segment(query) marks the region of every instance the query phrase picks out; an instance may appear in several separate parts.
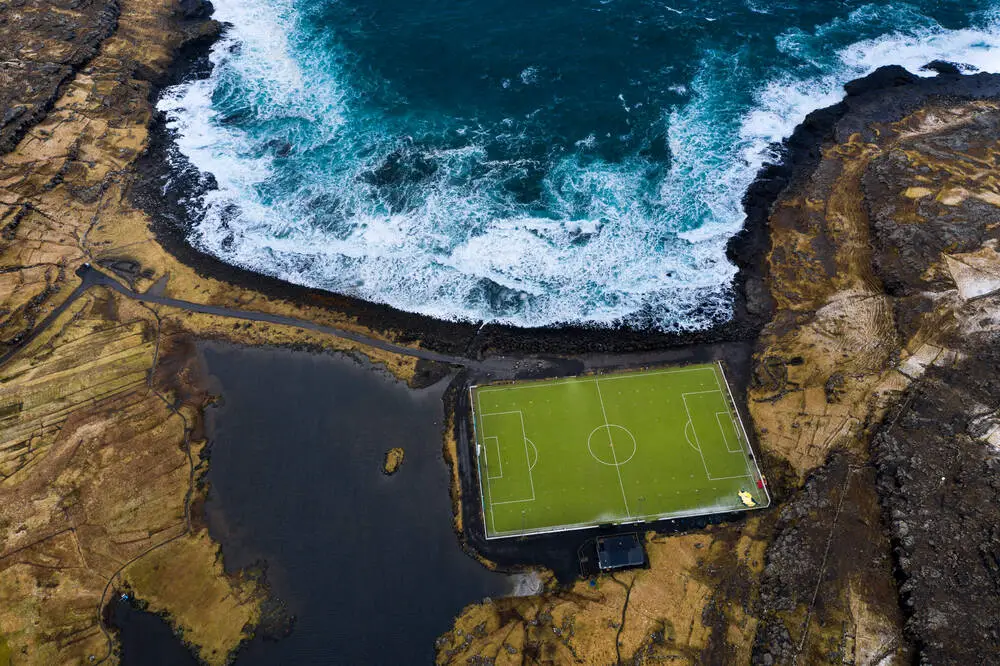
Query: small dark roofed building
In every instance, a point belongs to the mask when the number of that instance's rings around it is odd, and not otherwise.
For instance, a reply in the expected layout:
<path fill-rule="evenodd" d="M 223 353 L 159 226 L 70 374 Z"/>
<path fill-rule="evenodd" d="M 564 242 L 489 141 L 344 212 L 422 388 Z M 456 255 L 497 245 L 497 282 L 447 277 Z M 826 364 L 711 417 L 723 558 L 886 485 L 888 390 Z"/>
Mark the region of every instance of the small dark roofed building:
<path fill-rule="evenodd" d="M 637 533 L 629 533 L 597 538 L 598 567 L 602 570 L 609 570 L 642 566 L 645 562 L 645 555 L 641 540 Z"/>

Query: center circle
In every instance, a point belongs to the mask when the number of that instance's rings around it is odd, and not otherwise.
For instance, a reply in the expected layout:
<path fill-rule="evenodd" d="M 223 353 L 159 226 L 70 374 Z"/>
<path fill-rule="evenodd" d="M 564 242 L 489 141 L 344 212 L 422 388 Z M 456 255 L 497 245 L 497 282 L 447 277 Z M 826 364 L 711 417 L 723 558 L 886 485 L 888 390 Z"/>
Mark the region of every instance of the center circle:
<path fill-rule="evenodd" d="M 636 440 L 630 431 L 622 426 L 614 424 L 608 424 L 596 427 L 588 436 L 588 449 L 593 457 L 599 462 L 606 465 L 617 466 L 625 464 L 634 456 L 636 449 Z"/>

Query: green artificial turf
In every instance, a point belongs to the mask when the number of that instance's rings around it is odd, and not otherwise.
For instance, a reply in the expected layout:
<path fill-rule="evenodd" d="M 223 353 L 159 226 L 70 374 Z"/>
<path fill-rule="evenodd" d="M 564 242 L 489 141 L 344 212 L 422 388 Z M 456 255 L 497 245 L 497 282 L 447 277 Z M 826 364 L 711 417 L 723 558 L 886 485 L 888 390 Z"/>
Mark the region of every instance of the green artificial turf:
<path fill-rule="evenodd" d="M 766 490 L 759 487 L 761 476 L 731 400 L 721 367 L 717 363 L 666 369 L 480 386 L 471 389 L 480 483 L 488 538 L 593 526 L 745 510 L 739 491 L 749 492 L 759 508 L 770 503 Z"/>

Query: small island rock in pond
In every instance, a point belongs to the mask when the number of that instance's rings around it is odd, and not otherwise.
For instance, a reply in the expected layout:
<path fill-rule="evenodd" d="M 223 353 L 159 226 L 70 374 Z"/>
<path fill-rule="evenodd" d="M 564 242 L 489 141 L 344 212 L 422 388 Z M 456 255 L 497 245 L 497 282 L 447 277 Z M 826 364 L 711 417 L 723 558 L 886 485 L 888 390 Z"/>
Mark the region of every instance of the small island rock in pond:
<path fill-rule="evenodd" d="M 385 459 L 383 465 L 383 473 L 390 476 L 397 472 L 403 461 L 404 457 L 404 450 L 399 447 L 395 447 L 388 450 L 385 455 Z"/>

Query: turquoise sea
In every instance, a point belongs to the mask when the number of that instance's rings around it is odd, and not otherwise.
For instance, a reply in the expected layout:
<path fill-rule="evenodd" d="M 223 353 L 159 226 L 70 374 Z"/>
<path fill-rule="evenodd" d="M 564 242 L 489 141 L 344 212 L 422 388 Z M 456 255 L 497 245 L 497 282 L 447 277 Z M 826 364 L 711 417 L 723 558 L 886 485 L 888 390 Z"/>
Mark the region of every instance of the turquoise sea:
<path fill-rule="evenodd" d="M 844 83 L 889 63 L 917 72 L 934 58 L 958 62 L 970 71 L 1000 71 L 1000 3 L 979 0 L 885 3 L 785 0 L 668 0 L 436 0 L 215 0 L 216 18 L 229 26 L 211 51 L 212 74 L 167 89 L 159 102 L 180 152 L 214 186 L 190 206 L 195 217 L 190 242 L 230 263 L 295 282 L 442 318 L 505 322 L 520 326 L 628 324 L 683 331 L 707 328 L 731 317 L 733 267 L 725 257 L 726 242 L 744 223 L 740 200 L 762 164 L 777 157 L 775 147 L 810 111 L 840 100 Z"/>

